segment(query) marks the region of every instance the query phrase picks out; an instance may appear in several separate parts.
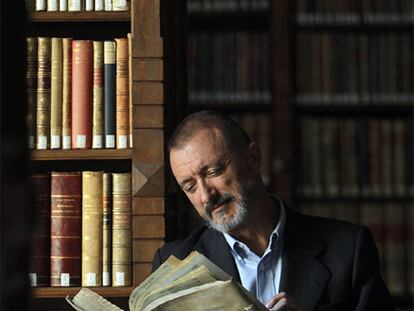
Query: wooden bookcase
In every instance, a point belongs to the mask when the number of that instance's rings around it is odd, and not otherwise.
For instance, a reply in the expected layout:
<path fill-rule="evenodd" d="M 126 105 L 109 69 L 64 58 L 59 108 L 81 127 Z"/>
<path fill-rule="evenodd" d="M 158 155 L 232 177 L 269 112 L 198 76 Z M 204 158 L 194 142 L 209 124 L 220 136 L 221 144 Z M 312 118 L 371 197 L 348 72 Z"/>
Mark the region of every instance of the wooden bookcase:
<path fill-rule="evenodd" d="M 131 93 L 133 108 L 133 149 L 71 150 L 31 150 L 31 172 L 43 172 L 73 170 L 104 170 L 112 172 L 132 172 L 132 191 L 133 279 L 132 287 L 94 287 L 93 290 L 105 297 L 113 299 L 122 307 L 127 309 L 127 300 L 131 291 L 150 274 L 152 258 L 155 250 L 164 243 L 165 230 L 164 217 L 164 50 L 161 34 L 160 0 L 131 0 L 131 11 L 125 12 L 28 12 L 28 36 L 69 37 L 78 39 L 111 40 L 117 37 L 126 37 L 127 33 L 132 33 L 132 53 L 131 58 L 132 70 Z M 34 304 L 36 309 L 48 308 L 67 308 L 64 297 L 78 292 L 80 288 L 72 287 L 62 287 L 56 288 L 33 288 Z"/>

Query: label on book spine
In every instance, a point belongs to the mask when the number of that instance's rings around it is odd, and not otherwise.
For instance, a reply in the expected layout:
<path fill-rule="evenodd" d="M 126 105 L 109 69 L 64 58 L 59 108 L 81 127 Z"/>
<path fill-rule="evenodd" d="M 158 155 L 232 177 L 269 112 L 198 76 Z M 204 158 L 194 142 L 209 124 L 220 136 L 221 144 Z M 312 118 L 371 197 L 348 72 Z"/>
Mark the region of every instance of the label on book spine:
<path fill-rule="evenodd" d="M 51 149 L 60 149 L 61 147 L 61 143 L 60 145 L 61 140 L 59 139 L 62 138 L 58 135 L 52 135 L 51 138 Z"/>
<path fill-rule="evenodd" d="M 130 135 L 129 146 L 131 148 L 133 148 L 133 135 L 132 134 Z"/>
<path fill-rule="evenodd" d="M 125 286 L 125 273 L 123 272 L 116 272 L 116 285 L 119 286 Z"/>
<path fill-rule="evenodd" d="M 112 11 L 112 0 L 104 0 L 105 2 L 104 7 L 105 11 Z"/>
<path fill-rule="evenodd" d="M 119 135 L 118 138 L 118 144 L 117 148 L 120 149 L 124 149 L 128 148 L 128 143 L 127 145 L 128 140 L 127 137 L 128 139 L 127 135 Z"/>
<path fill-rule="evenodd" d="M 60 0 L 59 5 L 59 11 L 66 11 L 68 10 L 67 1 L 68 0 Z"/>
<path fill-rule="evenodd" d="M 71 136 L 63 136 L 62 139 L 63 137 L 62 141 L 63 140 L 62 148 L 65 149 L 71 149 L 71 140 L 72 140 Z"/>
<path fill-rule="evenodd" d="M 105 147 L 108 148 L 115 148 L 115 135 L 106 135 L 105 140 Z"/>
<path fill-rule="evenodd" d="M 45 11 L 46 9 L 46 0 L 36 0 L 36 6 L 35 4 L 36 11 Z"/>
<path fill-rule="evenodd" d="M 69 0 L 69 11 L 80 11 L 82 10 L 81 1 L 82 0 Z"/>
<path fill-rule="evenodd" d="M 70 286 L 70 274 L 68 273 L 61 273 L 61 285 L 62 287 L 66 287 Z"/>
<path fill-rule="evenodd" d="M 76 140 L 78 149 L 79 148 L 86 148 L 86 135 L 77 135 Z"/>
<path fill-rule="evenodd" d="M 47 148 L 48 137 L 46 136 L 39 136 L 37 142 L 37 149 L 42 150 L 48 149 Z"/>
<path fill-rule="evenodd" d="M 103 280 L 103 286 L 110 286 L 110 273 L 108 272 L 103 272 L 103 276 L 102 274 Z"/>
<path fill-rule="evenodd" d="M 30 286 L 35 287 L 37 286 L 37 274 L 35 273 L 29 273 Z"/>
<path fill-rule="evenodd" d="M 94 9 L 94 0 L 85 0 L 85 10 L 88 11 L 93 11 Z"/>
<path fill-rule="evenodd" d="M 95 0 L 95 11 L 103 11 L 104 9 L 104 4 L 103 0 Z"/>
<path fill-rule="evenodd" d="M 87 286 L 96 286 L 96 273 L 89 272 L 88 274 L 87 272 Z"/>
<path fill-rule="evenodd" d="M 58 11 L 58 0 L 48 0 L 47 3 L 47 11 Z"/>
<path fill-rule="evenodd" d="M 97 149 L 103 148 L 103 144 L 102 144 L 103 142 L 102 135 L 94 135 L 93 138 L 93 143 L 92 148 Z"/>

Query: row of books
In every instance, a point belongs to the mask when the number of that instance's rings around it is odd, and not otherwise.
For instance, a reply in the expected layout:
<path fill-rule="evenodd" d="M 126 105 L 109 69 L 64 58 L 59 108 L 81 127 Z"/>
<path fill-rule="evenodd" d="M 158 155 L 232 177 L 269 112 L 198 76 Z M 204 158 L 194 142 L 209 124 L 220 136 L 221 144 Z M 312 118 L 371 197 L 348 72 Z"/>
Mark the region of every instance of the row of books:
<path fill-rule="evenodd" d="M 27 41 L 27 119 L 29 148 L 44 149 L 54 149 L 127 148 L 132 147 L 132 122 L 130 90 L 130 63 L 129 38 L 119 38 L 112 41 L 73 40 L 69 38 L 29 37 Z"/>
<path fill-rule="evenodd" d="M 68 12 L 91 11 L 126 11 L 130 10 L 130 0 L 26 0 L 26 7 L 27 11 L 42 11 L 59 12 L 63 12 L 70 11 Z"/>
<path fill-rule="evenodd" d="M 299 103 L 310 104 L 320 100 L 327 103 L 354 104 L 366 104 L 370 103 L 383 104 L 391 104 L 395 103 L 412 105 L 414 96 L 412 46 L 413 42 L 412 37 L 409 33 L 385 33 L 381 34 L 375 33 L 348 34 L 334 33 L 299 33 L 297 37 L 296 74 L 296 81 Z"/>
<path fill-rule="evenodd" d="M 344 220 L 368 226 L 373 234 L 380 254 L 382 272 L 388 286 L 392 294 L 399 295 L 414 294 L 414 207 L 410 204 L 402 204 L 392 203 L 388 204 L 364 203 L 357 204 L 331 203 L 306 203 L 301 206 L 301 211 L 305 214 L 315 215 L 319 216 Z"/>
<path fill-rule="evenodd" d="M 52 172 L 48 174 L 37 174 L 30 177 L 35 195 L 35 205 L 37 217 L 37 224 L 32 245 L 32 267 L 29 275 L 32 286 L 132 286 L 132 204 L 131 173 L 110 173 L 85 171 L 83 172 Z"/>
<path fill-rule="evenodd" d="M 253 102 L 270 103 L 271 98 L 270 91 L 270 42 L 268 34 L 264 32 L 226 32 L 220 33 L 200 32 L 190 34 L 188 45 L 188 68 L 189 102 L 198 104 L 215 102 L 240 103 L 249 103 Z"/>
<path fill-rule="evenodd" d="M 402 22 L 414 22 L 414 5 L 412 0 L 392 0 L 384 1 L 362 0 L 333 1 L 329 0 L 310 1 L 305 0 L 296 0 L 296 18 L 299 23 L 336 23 L 343 24 L 361 22 L 368 24 L 375 23 L 389 23 L 398 24 Z"/>
<path fill-rule="evenodd" d="M 335 197 L 339 196 L 348 197 L 403 197 L 414 196 L 413 158 L 413 123 L 405 119 L 382 119 L 358 120 L 343 118 L 339 119 L 331 118 L 316 118 L 306 117 L 301 120 L 301 152 L 302 156 L 300 171 L 301 186 L 299 190 L 305 197 Z"/>
<path fill-rule="evenodd" d="M 190 13 L 194 13 L 223 12 L 236 12 L 251 11 L 268 10 L 271 4 L 270 0 L 187 0 L 187 8 Z"/>

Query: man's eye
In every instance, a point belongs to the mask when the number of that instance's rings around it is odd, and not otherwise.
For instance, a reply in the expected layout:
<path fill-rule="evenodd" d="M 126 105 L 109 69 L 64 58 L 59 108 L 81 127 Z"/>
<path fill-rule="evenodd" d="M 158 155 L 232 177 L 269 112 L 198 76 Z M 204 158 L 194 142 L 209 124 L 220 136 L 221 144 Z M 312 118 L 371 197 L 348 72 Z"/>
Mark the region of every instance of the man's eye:
<path fill-rule="evenodd" d="M 207 176 L 212 176 L 212 177 L 220 175 L 223 172 L 224 168 L 222 167 L 217 167 L 212 169 L 207 172 Z"/>
<path fill-rule="evenodd" d="M 190 185 L 184 187 L 184 191 L 190 193 L 194 193 L 196 189 L 196 188 L 194 184 Z"/>

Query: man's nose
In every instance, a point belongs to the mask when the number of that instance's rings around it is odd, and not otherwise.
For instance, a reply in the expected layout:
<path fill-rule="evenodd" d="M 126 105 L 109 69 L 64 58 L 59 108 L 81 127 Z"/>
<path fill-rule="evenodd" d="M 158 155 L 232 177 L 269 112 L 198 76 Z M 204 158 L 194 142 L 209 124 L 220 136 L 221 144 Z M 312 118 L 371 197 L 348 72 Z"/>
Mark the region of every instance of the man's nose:
<path fill-rule="evenodd" d="M 207 182 L 203 180 L 199 183 L 201 200 L 203 206 L 208 203 L 209 203 L 211 199 L 215 194 L 215 189 Z"/>

